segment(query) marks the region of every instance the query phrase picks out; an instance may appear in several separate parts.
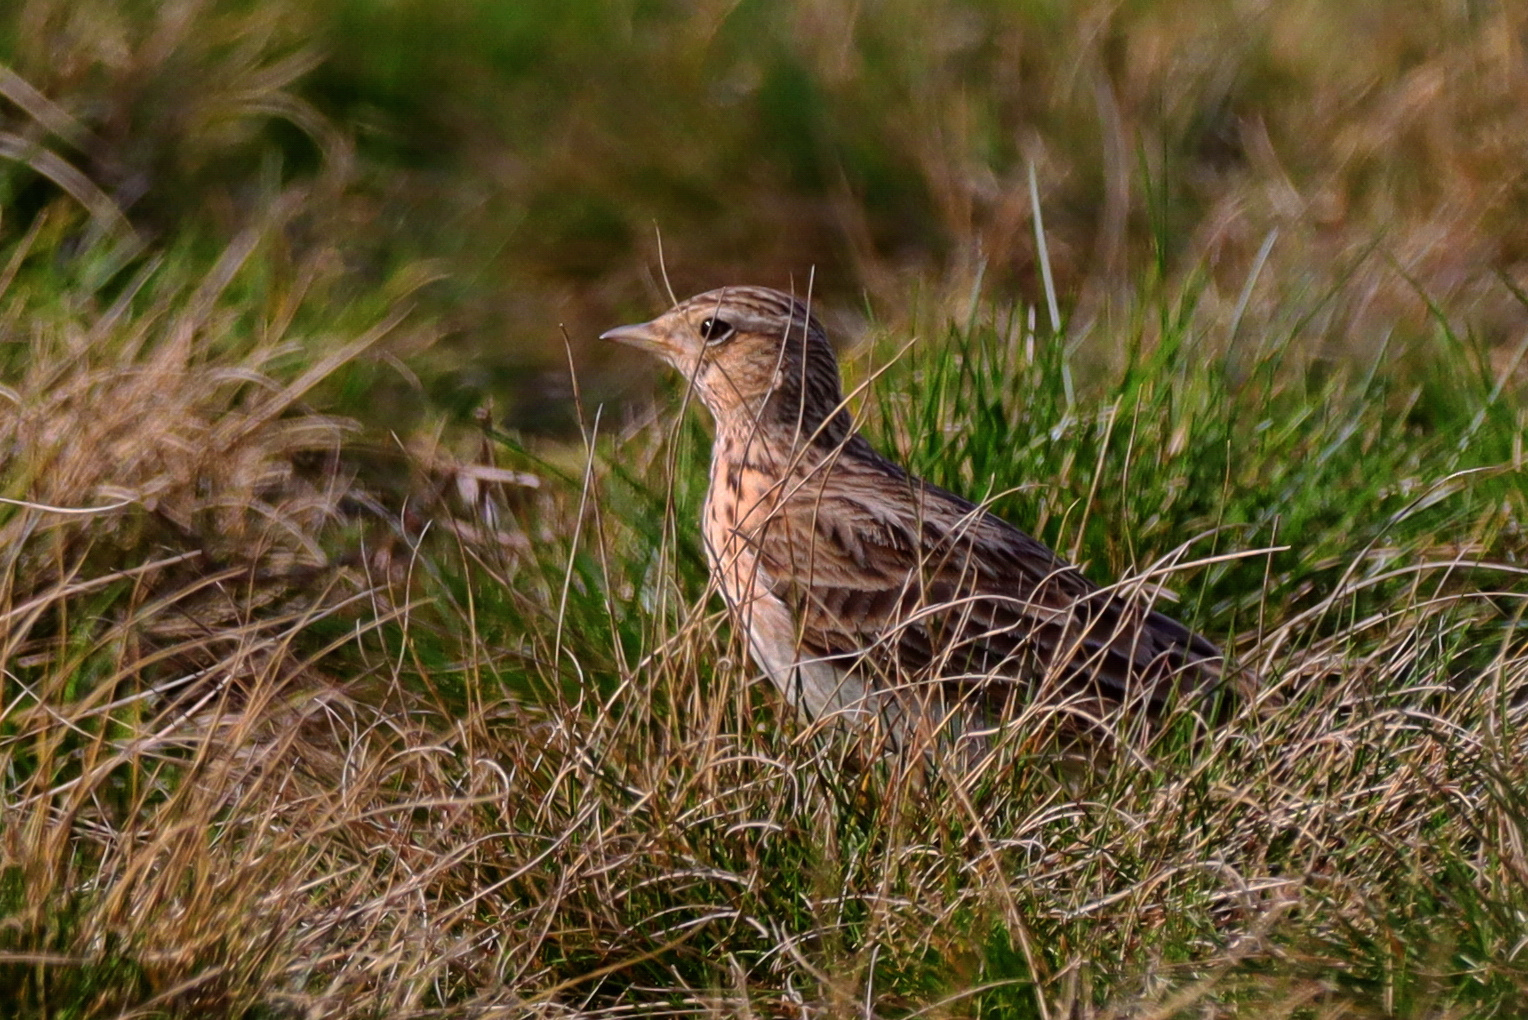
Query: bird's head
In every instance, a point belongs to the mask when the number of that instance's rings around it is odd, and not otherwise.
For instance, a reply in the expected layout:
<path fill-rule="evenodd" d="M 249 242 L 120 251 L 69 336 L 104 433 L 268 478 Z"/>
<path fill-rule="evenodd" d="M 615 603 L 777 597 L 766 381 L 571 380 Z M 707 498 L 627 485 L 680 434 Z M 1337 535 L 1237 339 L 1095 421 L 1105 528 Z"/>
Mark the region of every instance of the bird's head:
<path fill-rule="evenodd" d="M 849 433 L 849 415 L 842 409 L 838 364 L 821 326 L 802 301 L 784 292 L 764 287 L 736 286 L 714 290 L 689 298 L 653 320 L 608 330 L 600 337 L 632 346 L 661 358 L 689 380 L 721 430 L 783 427 L 820 442 L 838 443 Z"/>

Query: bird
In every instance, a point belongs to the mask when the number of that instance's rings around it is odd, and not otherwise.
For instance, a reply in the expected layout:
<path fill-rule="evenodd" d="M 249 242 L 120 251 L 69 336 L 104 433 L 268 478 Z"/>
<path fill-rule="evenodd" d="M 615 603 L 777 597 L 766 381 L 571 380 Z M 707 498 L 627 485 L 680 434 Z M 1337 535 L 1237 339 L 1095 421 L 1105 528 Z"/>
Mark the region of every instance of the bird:
<path fill-rule="evenodd" d="M 839 364 L 825 331 L 805 300 L 766 286 L 726 286 L 686 299 L 651 321 L 611 328 L 599 337 L 655 355 L 682 375 L 714 421 L 714 441 L 701 529 L 709 568 L 757 666 L 808 720 L 843 722 L 900 749 L 950 739 L 984 741 L 1011 706 L 1043 700 L 1096 725 L 1115 711 L 1159 721 L 1170 704 L 1189 698 L 1218 703 L 1227 670 L 1216 644 L 1151 606 L 1144 584 L 1099 586 L 1044 544 L 984 507 L 913 475 L 880 452 L 859 432 L 843 397 Z"/>

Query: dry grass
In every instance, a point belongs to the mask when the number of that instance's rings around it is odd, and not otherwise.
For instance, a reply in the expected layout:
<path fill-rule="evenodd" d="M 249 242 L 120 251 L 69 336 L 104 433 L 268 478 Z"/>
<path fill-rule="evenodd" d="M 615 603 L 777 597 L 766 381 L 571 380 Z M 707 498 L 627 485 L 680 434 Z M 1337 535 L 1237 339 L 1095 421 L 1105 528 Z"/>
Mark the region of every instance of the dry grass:
<path fill-rule="evenodd" d="M 1077 21 L 1010 22 L 980 5 L 900 4 L 883 21 L 823 3 L 793 7 L 776 60 L 739 42 L 724 15 L 700 6 L 611 66 L 625 92 L 579 91 L 536 163 L 496 164 L 505 134 L 454 134 L 463 163 L 498 166 L 506 204 L 560 182 L 644 219 L 661 207 L 686 226 L 678 259 L 714 269 L 783 222 L 771 251 L 833 250 L 877 299 L 866 359 L 922 336 L 860 402 L 867 429 L 925 476 L 977 496 L 1113 577 L 1177 554 L 1209 562 L 1174 578 L 1182 617 L 1230 643 L 1267 678 L 1265 699 L 1207 737 L 1186 722 L 1079 768 L 1042 708 L 1014 720 L 984 768 L 864 758 L 851 736 L 802 725 L 757 675 L 707 587 L 695 532 L 705 434 L 661 409 L 612 437 L 608 415 L 585 408 L 581 444 L 524 443 L 491 427 L 461 431 L 431 399 L 430 316 L 408 308 L 426 273 L 385 270 L 367 216 L 419 202 L 447 229 L 511 219 L 427 172 L 356 163 L 301 94 L 309 60 L 290 8 L 171 4 L 147 21 L 115 4 L 30 1 L 2 152 L 73 195 L 90 224 L 16 176 L 0 288 L 0 1015 L 28 1017 L 952 1016 L 956 1017 L 1503 1016 L 1528 994 L 1520 930 L 1528 905 L 1521 405 L 1506 337 L 1524 315 L 1509 290 L 1476 290 L 1476 269 L 1515 270 L 1517 16 L 1506 8 L 1461 21 L 1429 4 L 1349 45 L 1369 6 L 1251 5 L 1243 21 L 1190 4 L 1086 7 Z M 784 66 L 852 145 L 794 151 L 794 173 L 712 189 L 757 222 L 633 192 L 596 141 L 652 129 L 655 179 L 732 180 L 730 155 L 801 131 L 697 107 L 679 118 L 660 89 L 633 111 L 629 76 L 656 47 L 679 84 L 713 81 L 715 55 L 743 109 L 767 113 Z M 556 208 L 538 207 L 532 242 L 485 261 L 519 288 L 508 307 L 553 306 L 572 264 L 613 265 L 585 284 L 590 310 L 640 290 L 640 248 L 567 247 Z M 984 293 L 1027 287 L 1033 157 L 1063 293 L 1080 293 L 1079 327 L 1058 337 Z M 273 120 L 295 124 L 315 156 L 313 176 L 257 159 Z M 879 153 L 921 182 L 913 207 L 856 193 Z M 234 237 L 213 256 L 176 209 L 180 189 Z M 875 217 L 912 209 L 936 225 L 908 251 Z M 921 57 L 883 44 L 909 24 L 929 30 Z M 1452 302 L 1423 319 L 1408 274 Z M 855 47 L 835 47 L 820 26 L 859 18 Z M 945 270 L 910 289 L 901 269 L 928 256 Z M 1348 359 L 1388 329 L 1415 342 Z M 1131 272 L 1135 251 L 1155 245 L 1157 268 Z M 425 411 L 390 417 L 400 387 Z M 1354 260 L 1381 233 L 1385 258 Z"/>
<path fill-rule="evenodd" d="M 340 613 L 362 628 L 392 612 L 367 601 L 366 566 L 338 539 L 374 503 L 355 486 L 353 464 L 339 460 L 355 426 L 311 410 L 311 393 L 398 328 L 398 315 L 320 352 L 291 329 L 322 262 L 293 266 L 253 309 L 248 288 L 233 299 L 225 292 L 293 202 L 277 202 L 271 221 L 239 238 L 199 282 L 152 259 L 110 292 L 99 293 L 100 258 L 84 257 L 74 285 L 61 290 L 46 266 L 75 226 L 63 209 L 45 214 L 12 253 L 5 273 L 8 353 L 0 427 L 5 503 L 0 510 L 0 660 L 5 663 L 5 702 L 0 714 L 6 771 L 4 848 L 7 1010 L 112 1010 L 123 1004 L 214 1010 L 265 997 L 270 978 L 284 967 L 287 925 L 308 924 L 300 880 L 324 853 L 298 839 L 255 846 L 244 832 L 308 832 L 338 825 L 333 789 L 360 761 L 352 737 L 380 729 L 388 746 L 366 770 L 397 771 L 385 755 L 400 746 L 402 721 L 359 709 L 318 665 L 324 643 L 308 637 L 316 622 Z"/>
<path fill-rule="evenodd" d="M 235 1016 L 814 1015 L 1152 1016 L 1207 1015 L 1488 1015 L 1528 992 L 1514 934 L 1528 899 L 1521 697 L 1528 665 L 1517 629 L 1517 570 L 1480 562 L 1508 552 L 1522 495 L 1511 483 L 1469 491 L 1400 484 L 1450 448 L 1463 471 L 1486 466 L 1504 432 L 1395 450 L 1357 379 L 1315 395 L 1269 364 L 1270 394 L 1199 400 L 1225 380 L 1188 342 L 1149 372 L 1127 371 L 1066 410 L 1011 405 L 1008 436 L 954 430 L 936 459 L 947 482 L 983 469 L 1041 477 L 1039 521 L 1106 561 L 1125 552 L 1088 535 L 1153 506 L 1175 520 L 1137 529 L 1142 543 L 1199 527 L 1183 484 L 1257 435 L 1237 408 L 1304 400 L 1281 446 L 1245 463 L 1215 503 L 1226 514 L 1245 501 L 1305 523 L 1302 554 L 1204 570 L 1183 582 L 1202 591 L 1206 629 L 1243 620 L 1242 652 L 1270 678 L 1266 702 L 1204 739 L 1173 725 L 1148 748 L 1126 740 L 1095 769 L 1069 764 L 1051 714 L 1031 708 L 980 771 L 892 759 L 858 767 L 852 737 L 801 727 L 759 680 L 702 585 L 691 520 L 700 474 L 692 431 L 643 426 L 569 477 L 515 448 L 464 466 L 438 447 L 387 462 L 413 474 L 406 511 L 374 483 L 376 447 L 306 402 L 397 321 L 308 349 L 298 291 L 239 289 L 270 257 L 254 233 L 192 287 L 161 266 L 101 307 L 87 294 L 41 303 L 14 289 L 10 333 L 31 346 L 6 372 L 6 504 L 0 750 L 4 811 L 0 1001 L 11 1015 Z M 1003 319 L 952 336 L 959 358 L 911 355 L 878 384 L 902 399 L 870 402 L 871 427 L 939 445 L 922 422 L 976 414 L 1014 392 L 1062 393 L 1060 347 L 1036 336 L 997 346 Z M 1397 494 L 1373 499 L 1394 513 L 1365 536 L 1312 510 L 1350 469 Z M 1473 415 L 1488 395 L 1452 389 Z"/>

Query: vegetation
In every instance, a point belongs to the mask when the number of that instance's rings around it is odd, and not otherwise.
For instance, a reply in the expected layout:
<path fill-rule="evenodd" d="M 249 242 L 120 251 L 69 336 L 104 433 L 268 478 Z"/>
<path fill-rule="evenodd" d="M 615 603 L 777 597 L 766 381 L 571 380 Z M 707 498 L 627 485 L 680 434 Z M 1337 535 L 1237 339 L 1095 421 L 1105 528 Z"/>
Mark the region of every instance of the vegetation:
<path fill-rule="evenodd" d="M 1522 334 L 1514 93 L 1525 71 L 1516 14 L 1486 6 L 1390 5 L 1006 5 L 908 0 L 871 13 L 801 2 L 777 19 L 759 5 L 571 4 L 240 4 L 30 0 L 0 17 L 0 569 L 0 1016 L 265 1017 L 692 1014 L 1061 1017 L 1505 1015 L 1528 995 L 1521 934 L 1528 907 Z M 937 761 L 860 760 L 852 736 L 807 727 L 759 680 L 708 583 L 695 528 L 705 483 L 706 427 L 668 379 L 651 410 L 618 415 L 604 401 L 620 384 L 583 338 L 663 300 L 654 219 L 675 286 L 822 279 L 866 431 L 923 475 L 992 503 L 1103 578 L 1169 566 L 1178 611 L 1263 676 L 1265 697 L 1209 736 L 1175 725 L 1078 769 L 1043 708 L 1027 713 L 977 774 Z"/>

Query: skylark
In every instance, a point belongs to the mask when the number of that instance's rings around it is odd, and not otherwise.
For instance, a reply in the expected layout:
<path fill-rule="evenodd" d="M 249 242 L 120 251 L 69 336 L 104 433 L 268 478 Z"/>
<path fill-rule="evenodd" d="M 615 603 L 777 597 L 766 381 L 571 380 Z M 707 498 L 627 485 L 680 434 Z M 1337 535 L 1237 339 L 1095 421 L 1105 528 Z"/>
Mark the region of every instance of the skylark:
<path fill-rule="evenodd" d="M 686 377 L 716 423 L 703 530 L 708 560 L 737 627 L 746 635 L 754 660 L 793 703 L 815 720 L 844 716 L 876 727 L 894 747 L 952 731 L 962 736 L 1000 717 L 1002 707 L 1041 700 L 1093 721 L 1122 710 L 1155 718 L 1172 698 L 1209 696 L 1220 687 L 1222 657 L 1213 643 L 1151 607 L 1143 585 L 1100 588 L 1043 544 L 983 508 L 914 476 L 881 455 L 856 430 L 842 398 L 838 363 L 822 328 L 803 301 L 774 289 L 737 285 L 693 296 L 650 322 L 619 327 L 601 335 L 659 356 Z"/>

